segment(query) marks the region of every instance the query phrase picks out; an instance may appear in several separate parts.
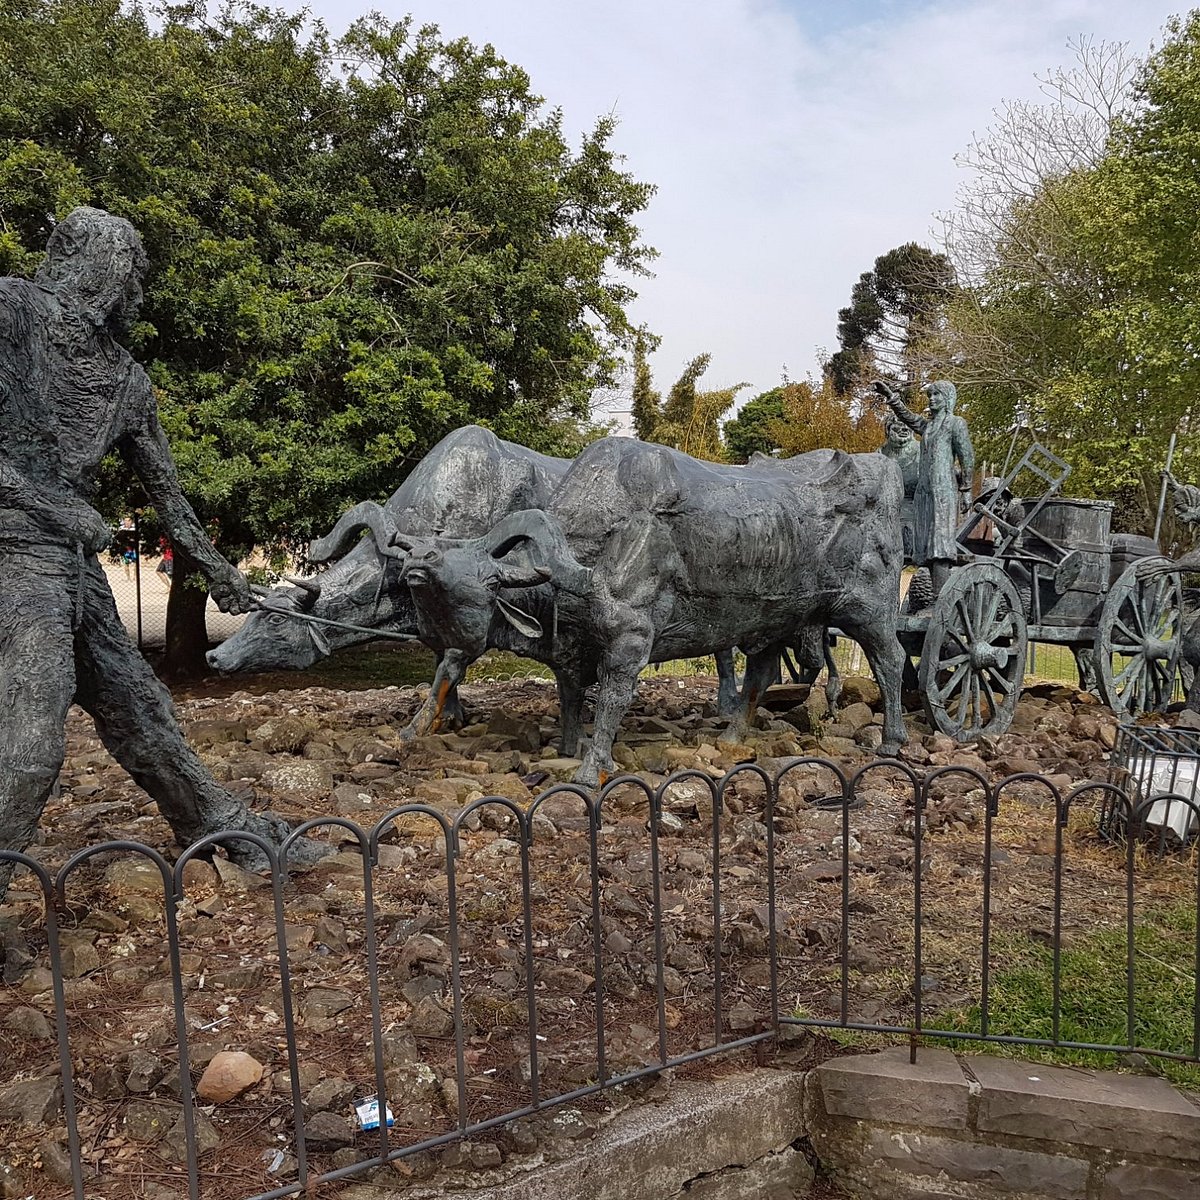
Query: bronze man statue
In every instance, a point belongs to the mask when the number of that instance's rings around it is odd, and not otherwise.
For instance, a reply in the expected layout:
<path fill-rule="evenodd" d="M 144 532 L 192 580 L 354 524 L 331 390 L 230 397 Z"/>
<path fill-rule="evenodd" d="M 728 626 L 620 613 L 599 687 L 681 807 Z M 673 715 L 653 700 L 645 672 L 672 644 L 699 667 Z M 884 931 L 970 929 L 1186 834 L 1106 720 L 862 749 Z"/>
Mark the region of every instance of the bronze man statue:
<path fill-rule="evenodd" d="M 974 453 L 965 421 L 954 413 L 956 387 L 948 381 L 938 380 L 922 388 L 928 398 L 930 416 L 924 417 L 907 408 L 897 391 L 879 380 L 874 385 L 899 419 L 921 436 L 918 476 L 914 499 L 915 562 L 929 567 L 933 596 L 938 595 L 961 551 L 955 535 L 972 486 L 974 467 Z"/>
<path fill-rule="evenodd" d="M 274 816 L 254 814 L 216 782 L 181 735 L 169 694 L 127 637 L 96 553 L 108 544 L 111 530 L 91 505 L 98 467 L 108 452 L 118 451 L 138 476 L 170 537 L 199 563 L 215 600 L 227 612 L 247 611 L 253 602 L 246 579 L 213 548 L 181 491 L 148 376 L 117 340 L 137 316 L 147 261 L 139 236 L 126 220 L 83 206 L 55 227 L 34 281 L 0 277 L 0 849 L 24 849 L 31 841 L 64 758 L 66 712 L 74 700 L 91 715 L 106 749 L 156 801 L 181 845 L 222 829 L 247 830 L 277 842 L 289 828 Z M 262 853 L 241 842 L 229 852 L 253 866 Z M 12 866 L 0 863 L 0 897 L 7 888 Z"/>

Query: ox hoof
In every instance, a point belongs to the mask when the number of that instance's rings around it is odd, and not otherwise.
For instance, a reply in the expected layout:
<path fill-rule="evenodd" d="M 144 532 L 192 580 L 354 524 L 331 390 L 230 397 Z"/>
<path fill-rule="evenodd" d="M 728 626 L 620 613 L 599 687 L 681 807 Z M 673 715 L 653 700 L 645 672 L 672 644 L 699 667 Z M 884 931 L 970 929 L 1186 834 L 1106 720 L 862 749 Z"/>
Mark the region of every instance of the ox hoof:
<path fill-rule="evenodd" d="M 591 790 L 599 789 L 610 778 L 616 773 L 614 766 L 610 765 L 608 769 L 585 761 L 575 772 L 572 777 L 572 782 L 584 788 Z"/>

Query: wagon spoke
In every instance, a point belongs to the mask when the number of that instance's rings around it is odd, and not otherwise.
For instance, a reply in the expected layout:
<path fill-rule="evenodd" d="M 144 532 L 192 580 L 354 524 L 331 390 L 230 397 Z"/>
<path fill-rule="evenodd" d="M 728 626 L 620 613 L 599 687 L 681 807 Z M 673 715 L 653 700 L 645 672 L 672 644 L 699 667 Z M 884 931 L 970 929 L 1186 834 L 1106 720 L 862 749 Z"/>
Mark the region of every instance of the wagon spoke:
<path fill-rule="evenodd" d="M 1129 608 L 1133 615 L 1135 623 L 1140 632 L 1140 637 L 1144 637 L 1146 633 L 1146 626 L 1142 611 L 1138 603 L 1136 592 L 1130 594 L 1127 600 Z"/>
<path fill-rule="evenodd" d="M 986 625 L 983 618 L 984 605 L 986 597 L 982 588 L 976 588 L 972 593 L 973 628 L 979 634 L 986 633 Z"/>
<path fill-rule="evenodd" d="M 974 626 L 967 611 L 967 605 L 961 597 L 957 600 L 956 607 L 962 617 L 963 624 L 969 639 L 973 642 L 976 640 Z"/>
<path fill-rule="evenodd" d="M 957 644 L 960 653 L 969 657 L 971 643 L 961 633 L 949 628 L 946 632 L 948 639 L 953 639 Z M 941 645 L 945 645 L 947 639 L 944 639 Z"/>
<path fill-rule="evenodd" d="M 988 641 L 993 640 L 1000 627 L 997 623 L 997 618 L 1002 597 L 1000 592 L 997 588 L 988 598 L 988 603 L 981 621 L 981 627 Z"/>
<path fill-rule="evenodd" d="M 1131 645 L 1135 645 L 1140 644 L 1141 639 L 1124 623 L 1118 615 L 1114 623 L 1114 630 L 1119 629 L 1125 634 Z"/>
<path fill-rule="evenodd" d="M 1014 685 L 1007 680 L 999 668 L 990 665 L 984 668 L 987 677 L 993 687 L 1000 691 L 1006 696 L 1012 693 Z"/>
<path fill-rule="evenodd" d="M 956 668 L 947 684 L 938 692 L 939 699 L 945 704 L 952 696 L 961 680 L 970 668 L 964 664 Z"/>
<path fill-rule="evenodd" d="M 1140 656 L 1133 656 L 1121 672 L 1114 678 L 1114 684 L 1120 692 L 1122 689 L 1122 685 L 1128 681 L 1132 673 L 1139 671 L 1143 661 Z"/>
<path fill-rule="evenodd" d="M 1151 582 L 1149 586 L 1143 586 L 1137 594 L 1137 599 L 1141 612 L 1143 629 L 1152 635 L 1156 628 L 1157 618 L 1160 611 L 1160 602 L 1163 580 L 1159 579 Z"/>

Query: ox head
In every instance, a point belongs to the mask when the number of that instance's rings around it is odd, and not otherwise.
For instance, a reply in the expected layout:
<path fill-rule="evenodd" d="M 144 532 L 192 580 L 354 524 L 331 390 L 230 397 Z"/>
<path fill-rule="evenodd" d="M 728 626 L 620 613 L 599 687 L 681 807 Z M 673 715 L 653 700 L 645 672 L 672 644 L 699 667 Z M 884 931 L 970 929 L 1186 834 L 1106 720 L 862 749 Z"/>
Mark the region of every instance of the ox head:
<path fill-rule="evenodd" d="M 291 613 L 307 613 L 313 609 L 320 597 L 321 585 L 317 580 L 294 579 L 291 586 L 261 592 L 258 611 L 251 612 L 236 633 L 206 655 L 209 666 L 222 672 L 305 669 L 330 653 L 328 640 L 318 625 L 295 618 Z"/>
<path fill-rule="evenodd" d="M 578 590 L 588 574 L 571 554 L 557 522 L 541 510 L 526 510 L 508 515 L 483 537 L 471 539 L 426 538 L 396 533 L 390 539 L 392 553 L 404 557 L 403 579 L 412 595 L 422 635 L 446 647 L 478 654 L 487 648 L 493 620 L 500 618 L 526 638 L 536 641 L 551 633 L 529 607 L 534 597 L 515 598 L 511 593 L 550 581 L 569 590 Z"/>
<path fill-rule="evenodd" d="M 295 614 L 307 614 L 372 629 L 415 632 L 416 624 L 410 594 L 399 582 L 400 566 L 388 541 L 397 528 L 388 513 L 378 505 L 366 501 L 345 513 L 328 535 L 311 543 L 310 557 L 315 563 L 339 559 L 320 576 L 309 579 L 289 579 L 292 586 L 273 590 L 260 600 L 259 610 L 248 617 L 238 632 L 206 656 L 211 667 L 224 671 L 304 670 L 337 649 L 369 639 L 370 634 L 344 630 L 300 619 Z M 359 539 L 363 529 L 371 531 L 371 538 Z"/>

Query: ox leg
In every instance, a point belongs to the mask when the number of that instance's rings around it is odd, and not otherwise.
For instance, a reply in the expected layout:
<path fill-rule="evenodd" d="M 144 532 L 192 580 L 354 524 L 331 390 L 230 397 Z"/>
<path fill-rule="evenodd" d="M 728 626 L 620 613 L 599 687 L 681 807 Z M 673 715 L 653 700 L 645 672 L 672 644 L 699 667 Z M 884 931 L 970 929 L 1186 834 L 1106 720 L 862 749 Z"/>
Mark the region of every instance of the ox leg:
<path fill-rule="evenodd" d="M 458 707 L 457 688 L 465 676 L 467 668 L 478 656 L 469 654 L 464 651 L 451 649 L 444 652 L 438 664 L 428 698 L 401 733 L 401 741 L 407 742 L 445 727 L 452 696 L 454 705 Z M 456 709 L 461 717 L 461 707 Z"/>
<path fill-rule="evenodd" d="M 836 713 L 842 690 L 842 684 L 839 671 L 833 657 L 829 643 L 829 638 L 826 633 L 824 644 L 824 660 L 827 672 L 827 681 L 825 687 L 825 692 L 829 709 L 831 714 Z"/>
<path fill-rule="evenodd" d="M 601 787 L 615 771 L 612 755 L 612 747 L 622 719 L 632 702 L 639 672 L 648 663 L 648 646 L 647 652 L 639 661 L 626 659 L 615 664 L 605 664 L 600 673 L 600 689 L 595 711 L 592 737 L 581 766 L 575 774 L 574 781 L 586 787 Z"/>
<path fill-rule="evenodd" d="M 460 697 L 457 685 L 451 687 L 447 693 L 439 729 L 443 731 L 461 730 L 468 721 L 467 714 Z"/>
<path fill-rule="evenodd" d="M 739 697 L 734 660 L 733 649 L 717 650 L 714 655 L 718 676 L 718 692 L 717 709 L 719 715 L 730 716 L 735 712 L 739 702 Z"/>
<path fill-rule="evenodd" d="M 556 676 L 560 710 L 560 753 L 566 757 L 574 757 L 577 752 L 582 731 L 585 688 L 577 678 L 559 672 Z"/>
<path fill-rule="evenodd" d="M 748 656 L 740 705 L 734 713 L 726 729 L 720 736 L 720 741 L 738 743 L 743 741 L 749 730 L 753 715 L 757 708 L 759 699 L 775 679 L 780 664 L 780 646 L 772 646 L 768 650 Z"/>
<path fill-rule="evenodd" d="M 614 530 L 593 570 L 593 606 L 596 645 L 602 649 L 593 736 L 574 780 L 584 786 L 597 787 L 615 770 L 610 753 L 621 721 L 634 696 L 638 675 L 650 660 L 655 638 L 654 610 L 670 611 L 673 575 L 680 567 L 677 553 L 665 527 L 654 517 L 641 513 Z"/>
<path fill-rule="evenodd" d="M 909 737 L 902 717 L 901 697 L 901 684 L 906 657 L 890 621 L 881 620 L 875 623 L 860 626 L 851 634 L 863 648 L 875 678 L 880 687 L 884 705 L 884 734 L 879 753 L 886 757 L 894 757 Z"/>

